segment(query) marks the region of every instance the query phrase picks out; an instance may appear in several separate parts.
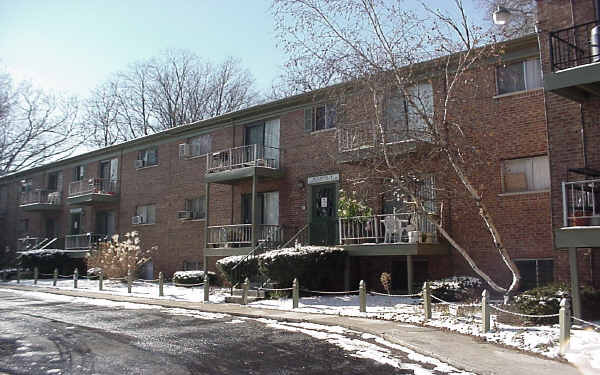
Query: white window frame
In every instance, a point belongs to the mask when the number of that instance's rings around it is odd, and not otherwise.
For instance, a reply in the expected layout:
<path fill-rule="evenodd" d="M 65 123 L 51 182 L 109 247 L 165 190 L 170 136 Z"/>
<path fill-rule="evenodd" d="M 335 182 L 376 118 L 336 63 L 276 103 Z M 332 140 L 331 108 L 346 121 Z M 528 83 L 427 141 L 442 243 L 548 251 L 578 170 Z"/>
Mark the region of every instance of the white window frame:
<path fill-rule="evenodd" d="M 141 205 L 136 207 L 136 216 L 141 216 L 142 220 L 141 224 L 148 225 L 155 224 L 156 222 L 156 204 L 147 204 L 145 205 Z M 150 216 L 149 213 L 153 213 Z"/>
<path fill-rule="evenodd" d="M 318 132 L 325 131 L 337 128 L 337 105 L 332 103 L 322 103 L 324 104 L 315 105 L 309 108 L 306 108 L 304 113 L 305 119 L 305 132 Z M 317 130 L 317 110 L 322 109 L 324 110 L 324 127 Z M 310 129 L 309 131 L 307 123 L 310 116 Z"/>
<path fill-rule="evenodd" d="M 501 172 L 502 194 L 519 194 L 530 193 L 545 192 L 550 190 L 550 171 L 548 155 L 540 155 L 536 156 L 503 160 L 501 163 Z M 515 163 L 516 162 L 520 162 L 529 163 L 529 169 L 524 172 L 526 179 L 527 188 L 520 190 L 508 190 L 506 185 L 508 176 L 522 174 L 520 173 L 508 173 L 507 168 L 511 168 L 507 164 Z M 540 176 L 545 179 L 543 186 L 539 187 L 535 187 L 538 183 L 535 179 L 537 171 L 537 176 Z M 542 164 L 546 170 L 538 169 Z M 535 167 L 536 163 L 539 167 Z"/>
<path fill-rule="evenodd" d="M 203 156 L 212 152 L 212 134 L 204 134 L 196 136 L 188 138 L 188 142 L 190 149 L 190 157 Z M 206 149 L 202 149 L 202 145 L 206 147 Z"/>
<path fill-rule="evenodd" d="M 496 92 L 498 96 L 508 95 L 521 92 L 531 91 L 543 88 L 543 83 L 541 62 L 538 56 L 534 58 L 529 58 L 519 61 L 513 62 L 509 62 L 500 66 L 496 67 Z M 501 92 L 500 77 L 499 71 L 508 67 L 517 64 L 521 64 L 521 78 L 523 81 L 524 90 L 518 90 Z M 539 85 L 534 87 L 528 87 L 527 72 L 528 62 L 533 62 L 533 60 L 537 62 L 536 66 L 538 67 L 539 75 L 538 81 Z"/>
<path fill-rule="evenodd" d="M 138 156 L 137 160 L 142 160 L 143 164 L 142 168 L 158 165 L 159 163 L 159 159 L 158 146 L 154 146 L 141 150 L 138 151 Z M 152 150 L 155 154 L 155 162 L 151 164 L 149 164 L 148 157 L 148 155 Z"/>
<path fill-rule="evenodd" d="M 206 220 L 207 212 L 207 208 L 206 195 L 197 197 L 191 198 L 185 200 L 185 211 L 191 212 L 191 220 Z M 194 202 L 199 202 L 200 206 L 198 212 L 195 211 Z M 202 216 L 195 214 L 203 213 Z"/>

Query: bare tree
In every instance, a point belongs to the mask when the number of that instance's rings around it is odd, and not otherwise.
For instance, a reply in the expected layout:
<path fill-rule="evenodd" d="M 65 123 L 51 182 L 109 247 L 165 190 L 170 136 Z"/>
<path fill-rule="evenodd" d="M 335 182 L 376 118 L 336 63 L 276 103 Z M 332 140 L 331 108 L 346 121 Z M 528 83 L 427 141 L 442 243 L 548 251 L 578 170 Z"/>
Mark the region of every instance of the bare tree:
<path fill-rule="evenodd" d="M 78 129 L 75 123 L 78 107 L 77 101 L 73 98 L 65 98 L 36 89 L 29 83 L 21 83 L 15 86 L 8 75 L 4 75 L 0 80 L 0 175 L 6 174 L 33 167 L 69 156 L 74 152 L 75 139 L 78 135 Z"/>
<path fill-rule="evenodd" d="M 338 142 L 359 153 L 370 153 L 357 158 L 369 167 L 354 178 L 358 186 L 362 182 L 375 179 L 395 195 L 411 202 L 416 214 L 427 219 L 466 261 L 474 271 L 496 291 L 509 296 L 517 290 L 520 278 L 519 271 L 510 257 L 484 198 L 486 187 L 477 181 L 478 171 L 488 160 L 486 144 L 481 141 L 481 132 L 486 126 L 477 115 L 477 109 L 468 103 L 476 103 L 483 88 L 471 73 L 473 69 L 483 69 L 497 53 L 493 34 L 484 32 L 469 19 L 460 0 L 455 0 L 451 9 L 433 9 L 422 3 L 420 10 L 402 8 L 403 3 L 378 0 L 275 0 L 273 5 L 279 36 L 289 58 L 288 66 L 292 73 L 320 74 L 322 83 L 351 82 L 345 85 L 335 85 L 329 94 L 338 101 L 338 123 L 359 125 L 338 129 Z M 444 224 L 444 204 L 448 199 L 463 200 L 479 216 L 499 256 L 512 275 L 510 286 L 502 287 L 477 265 L 470 249 L 453 237 Z M 423 188 L 423 179 L 428 173 L 438 177 L 433 192 Z M 407 144 L 415 144 L 409 155 L 402 149 Z M 413 139 L 412 143 L 400 142 Z"/>
<path fill-rule="evenodd" d="M 114 75 L 106 82 L 95 90 L 88 100 L 87 123 L 100 128 L 93 133 L 104 136 L 91 138 L 91 144 L 104 146 L 147 135 L 170 128 L 241 109 L 257 102 L 259 98 L 254 86 L 254 81 L 249 71 L 242 68 L 239 60 L 229 58 L 217 65 L 204 61 L 194 54 L 185 50 L 167 51 L 159 57 L 134 64 L 127 69 Z"/>

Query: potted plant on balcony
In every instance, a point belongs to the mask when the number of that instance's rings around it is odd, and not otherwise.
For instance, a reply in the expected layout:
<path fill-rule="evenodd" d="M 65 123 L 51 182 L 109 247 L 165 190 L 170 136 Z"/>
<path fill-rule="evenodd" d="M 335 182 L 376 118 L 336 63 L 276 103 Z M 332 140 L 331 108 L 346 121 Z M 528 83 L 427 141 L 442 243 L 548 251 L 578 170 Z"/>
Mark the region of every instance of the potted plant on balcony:
<path fill-rule="evenodd" d="M 352 194 L 347 194 L 342 188 L 339 192 L 338 205 L 338 217 L 341 219 L 346 219 L 346 227 L 353 226 L 357 226 L 353 229 L 353 233 L 364 233 L 371 237 L 374 232 L 373 211 L 361 200 L 356 198 L 356 192 L 352 192 Z M 355 242 L 358 240 L 345 240 Z"/>

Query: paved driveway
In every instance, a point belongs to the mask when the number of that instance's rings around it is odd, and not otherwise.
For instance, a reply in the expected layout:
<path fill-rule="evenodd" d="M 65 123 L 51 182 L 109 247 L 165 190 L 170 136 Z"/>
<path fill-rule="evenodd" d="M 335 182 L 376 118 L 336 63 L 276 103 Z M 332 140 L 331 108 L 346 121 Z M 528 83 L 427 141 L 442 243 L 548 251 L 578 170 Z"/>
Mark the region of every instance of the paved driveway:
<path fill-rule="evenodd" d="M 353 344 L 345 349 L 327 339 L 331 333 L 312 326 L 310 336 L 296 330 L 279 329 L 274 325 L 251 319 L 240 319 L 228 315 L 193 312 L 187 310 L 133 305 L 126 306 L 111 302 L 88 304 L 85 299 L 69 297 L 58 298 L 36 294 L 18 294 L 0 290 L 0 373 L 21 374 L 285 374 L 410 374 L 417 373 L 448 374 L 433 369 L 433 365 L 410 360 L 404 351 L 384 348 L 391 359 L 402 363 L 400 368 L 376 361 L 362 354 L 363 359 L 356 357 L 359 348 L 364 342 L 366 350 L 372 350 L 373 340 L 346 331 L 340 341 Z"/>

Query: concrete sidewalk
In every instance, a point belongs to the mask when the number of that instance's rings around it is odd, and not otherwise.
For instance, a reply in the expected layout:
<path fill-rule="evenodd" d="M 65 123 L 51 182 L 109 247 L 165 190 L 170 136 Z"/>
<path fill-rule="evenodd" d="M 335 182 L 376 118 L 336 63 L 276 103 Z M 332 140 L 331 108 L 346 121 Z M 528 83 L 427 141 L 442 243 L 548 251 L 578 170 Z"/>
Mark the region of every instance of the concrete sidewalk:
<path fill-rule="evenodd" d="M 326 325 L 334 325 L 379 336 L 392 343 L 404 346 L 424 355 L 436 358 L 457 368 L 479 374 L 534 375 L 532 374 L 557 375 L 581 374 L 578 370 L 569 364 L 542 358 L 478 340 L 474 337 L 447 332 L 435 328 L 418 326 L 395 322 L 362 318 L 340 316 L 254 308 L 233 304 L 220 304 L 187 302 L 106 294 L 80 290 L 62 290 L 50 288 L 9 285 L 0 285 L 1 288 L 41 292 L 71 296 L 103 299 L 121 302 L 139 303 L 170 308 L 180 308 L 254 318 L 264 318 L 292 322 L 308 322 Z"/>

